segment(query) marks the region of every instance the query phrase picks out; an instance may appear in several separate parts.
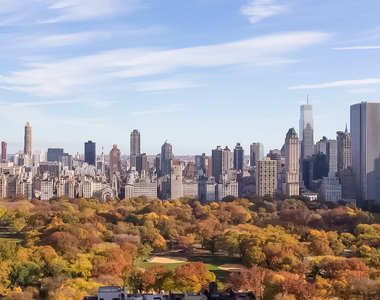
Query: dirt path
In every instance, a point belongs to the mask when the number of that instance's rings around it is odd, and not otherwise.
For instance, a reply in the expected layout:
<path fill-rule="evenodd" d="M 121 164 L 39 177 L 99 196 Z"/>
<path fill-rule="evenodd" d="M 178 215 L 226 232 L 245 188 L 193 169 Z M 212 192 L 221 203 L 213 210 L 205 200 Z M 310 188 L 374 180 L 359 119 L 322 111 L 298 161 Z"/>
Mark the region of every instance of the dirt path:
<path fill-rule="evenodd" d="M 219 269 L 226 271 L 233 272 L 240 272 L 243 267 L 244 269 L 244 266 L 239 264 L 224 264 L 220 266 L 219 265 Z"/>
<path fill-rule="evenodd" d="M 182 263 L 187 261 L 187 259 L 185 258 L 178 258 L 174 259 L 166 257 L 155 257 L 149 262 L 154 263 L 161 263 L 165 264 L 178 263 Z"/>

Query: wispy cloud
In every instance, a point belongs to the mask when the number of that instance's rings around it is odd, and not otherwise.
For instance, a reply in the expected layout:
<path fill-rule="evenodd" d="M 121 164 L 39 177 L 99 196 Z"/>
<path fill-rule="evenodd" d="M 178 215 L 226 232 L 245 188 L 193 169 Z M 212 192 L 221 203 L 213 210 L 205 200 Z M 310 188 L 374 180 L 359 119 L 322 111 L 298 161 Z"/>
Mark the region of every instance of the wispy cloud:
<path fill-rule="evenodd" d="M 361 50 L 376 49 L 380 49 L 380 46 L 354 46 L 350 47 L 336 47 L 332 49 L 334 50 Z"/>
<path fill-rule="evenodd" d="M 249 4 L 242 7 L 241 10 L 241 14 L 249 16 L 250 23 L 256 23 L 262 19 L 282 13 L 288 11 L 288 6 L 285 4 L 281 4 L 276 0 L 251 0 Z"/>
<path fill-rule="evenodd" d="M 169 81 L 150 81 L 134 83 L 133 86 L 135 87 L 136 91 L 163 91 L 168 90 L 181 89 L 194 87 L 198 87 L 201 85 L 192 82 L 180 80 L 173 80 Z"/>
<path fill-rule="evenodd" d="M 288 89 L 294 90 L 301 89 L 309 89 L 328 88 L 333 87 L 352 86 L 361 85 L 376 84 L 380 84 L 380 78 L 369 78 L 369 79 L 349 80 L 342 81 L 338 81 L 326 83 L 311 85 L 302 85 L 290 87 Z"/>
<path fill-rule="evenodd" d="M 240 41 L 216 45 L 195 47 L 169 50 L 139 49 L 135 48 L 110 51 L 98 54 L 45 63 L 28 63 L 26 69 L 12 72 L 9 76 L 0 75 L 0 80 L 3 84 L 1 88 L 16 91 L 20 91 L 43 96 L 52 96 L 68 94 L 72 91 L 92 85 L 105 84 L 113 82 L 117 79 L 124 79 L 150 75 L 154 75 L 178 72 L 185 68 L 200 68 L 233 65 L 246 65 L 252 67 L 268 62 L 277 65 L 294 61 L 285 57 L 289 53 L 299 50 L 304 47 L 325 42 L 331 35 L 320 32 L 294 32 L 263 36 Z"/>
<path fill-rule="evenodd" d="M 0 0 L 1 9 L 0 14 L 7 15 L 7 18 L 3 19 L 0 25 L 7 25 L 21 22 L 27 20 L 33 20 L 33 23 L 37 22 L 42 23 L 53 23 L 67 21 L 77 21 L 98 19 L 130 12 L 142 6 L 139 0 L 53 0 L 20 0 L 14 1 L 4 0 Z"/>
<path fill-rule="evenodd" d="M 19 106 L 17 107 L 26 106 L 39 106 L 48 105 L 63 104 L 79 102 L 83 101 L 81 100 L 59 100 L 57 101 L 33 102 L 18 102 L 10 104 L 8 105 L 15 106 Z"/>

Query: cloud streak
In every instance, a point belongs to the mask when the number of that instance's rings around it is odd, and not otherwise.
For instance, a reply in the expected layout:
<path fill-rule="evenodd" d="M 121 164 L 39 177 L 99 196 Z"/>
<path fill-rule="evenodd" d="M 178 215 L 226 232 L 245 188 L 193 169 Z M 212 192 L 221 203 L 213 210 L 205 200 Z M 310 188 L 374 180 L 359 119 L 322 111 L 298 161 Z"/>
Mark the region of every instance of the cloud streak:
<path fill-rule="evenodd" d="M 380 46 L 354 46 L 350 47 L 336 47 L 332 49 L 334 50 L 363 50 L 376 49 L 380 49 Z"/>
<path fill-rule="evenodd" d="M 352 86 L 363 85 L 376 84 L 380 84 L 380 78 L 369 78 L 369 79 L 349 80 L 341 81 L 337 81 L 326 83 L 311 85 L 301 85 L 289 87 L 288 89 L 292 90 L 305 89 L 309 89 L 330 88 L 335 87 Z"/>
<path fill-rule="evenodd" d="M 44 23 L 55 23 L 60 22 L 90 20 L 105 18 L 110 16 L 119 15 L 133 11 L 140 7 L 140 0 L 61 0 L 18 0 L 16 1 L 0 0 L 1 10 L 0 15 L 6 15 L 7 17 L 1 23 L 1 25 L 6 25 L 17 24 L 26 20 L 33 20 L 33 23 Z"/>
<path fill-rule="evenodd" d="M 249 4 L 241 8 L 241 14 L 248 16 L 251 23 L 256 23 L 265 18 L 286 12 L 288 10 L 288 6 L 283 4 L 278 4 L 278 0 L 252 0 Z"/>
<path fill-rule="evenodd" d="M 144 48 L 136 48 L 115 50 L 97 54 L 55 61 L 48 63 L 28 63 L 26 69 L 13 72 L 7 76 L 0 74 L 0 80 L 2 88 L 14 91 L 19 91 L 42 96 L 55 96 L 68 94 L 79 89 L 85 91 L 90 86 L 114 82 L 118 79 L 124 80 L 144 76 L 159 75 L 197 68 L 204 68 L 234 65 L 244 65 L 252 67 L 266 65 L 279 65 L 295 61 L 284 57 L 289 53 L 297 51 L 305 47 L 325 42 L 331 35 L 321 32 L 292 32 L 258 37 L 224 44 L 167 50 L 159 50 Z"/>

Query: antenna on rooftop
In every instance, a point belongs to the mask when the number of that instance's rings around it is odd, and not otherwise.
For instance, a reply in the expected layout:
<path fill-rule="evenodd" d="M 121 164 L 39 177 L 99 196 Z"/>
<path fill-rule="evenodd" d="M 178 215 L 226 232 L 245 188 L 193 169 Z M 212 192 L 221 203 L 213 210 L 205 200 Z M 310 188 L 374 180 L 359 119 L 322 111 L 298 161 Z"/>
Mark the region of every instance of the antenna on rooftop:
<path fill-rule="evenodd" d="M 307 105 L 308 103 L 308 93 L 307 95 Z"/>

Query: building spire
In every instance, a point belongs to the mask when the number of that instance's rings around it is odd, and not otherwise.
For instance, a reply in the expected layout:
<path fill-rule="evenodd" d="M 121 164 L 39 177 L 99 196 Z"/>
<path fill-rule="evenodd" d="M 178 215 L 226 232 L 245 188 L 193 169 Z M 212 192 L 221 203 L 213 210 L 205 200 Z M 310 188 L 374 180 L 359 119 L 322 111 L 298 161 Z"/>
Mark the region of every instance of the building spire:
<path fill-rule="evenodd" d="M 307 106 L 309 101 L 308 100 L 308 93 L 307 96 Z"/>
<path fill-rule="evenodd" d="M 347 124 L 347 122 L 345 128 L 345 133 L 348 133 Z"/>

